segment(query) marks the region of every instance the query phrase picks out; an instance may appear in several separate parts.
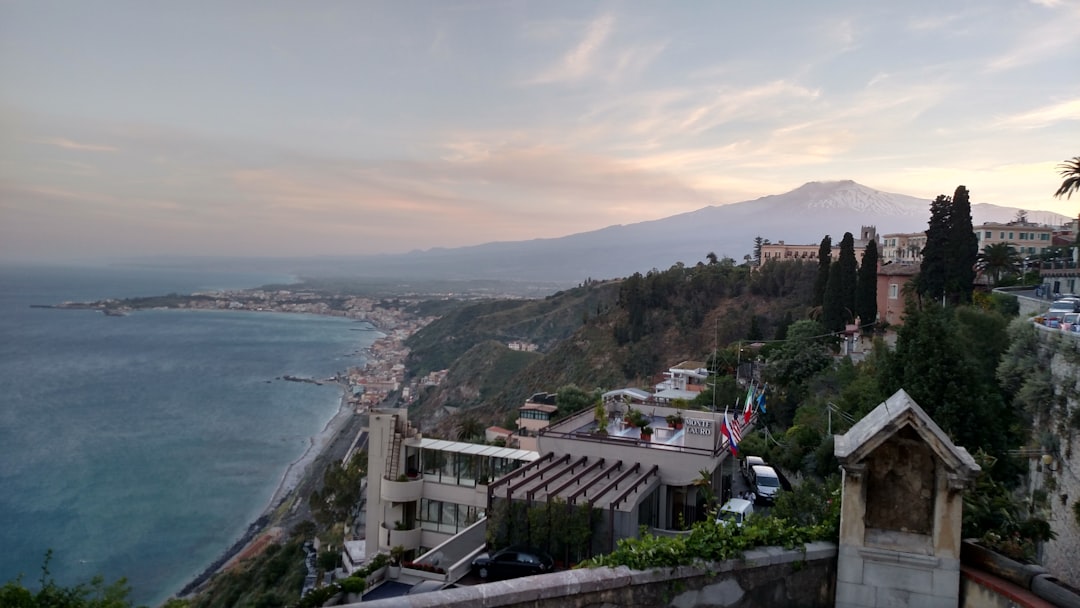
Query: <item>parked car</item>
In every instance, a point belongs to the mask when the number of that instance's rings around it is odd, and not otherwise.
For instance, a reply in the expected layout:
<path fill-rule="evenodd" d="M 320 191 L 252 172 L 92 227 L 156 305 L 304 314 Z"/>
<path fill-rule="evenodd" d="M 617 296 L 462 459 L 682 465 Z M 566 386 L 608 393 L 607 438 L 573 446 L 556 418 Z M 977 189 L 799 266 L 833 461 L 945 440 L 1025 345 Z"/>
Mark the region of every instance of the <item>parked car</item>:
<path fill-rule="evenodd" d="M 472 571 L 483 579 L 490 579 L 511 578 L 546 573 L 552 571 L 554 562 L 551 556 L 535 548 L 516 546 L 512 546 L 490 554 L 483 554 L 475 558 L 472 563 Z"/>
<path fill-rule="evenodd" d="M 1063 331 L 1072 332 L 1076 332 L 1080 331 L 1080 313 L 1065 313 L 1060 320 L 1060 329 Z"/>
<path fill-rule="evenodd" d="M 723 526 L 733 524 L 738 527 L 741 527 L 749 516 L 753 514 L 754 510 L 754 503 L 750 500 L 739 498 L 733 498 L 722 505 L 717 514 L 716 522 Z"/>
<path fill-rule="evenodd" d="M 1049 309 L 1043 316 L 1043 323 L 1049 327 L 1054 328 L 1059 327 L 1062 317 L 1067 313 L 1075 313 L 1080 312 L 1080 300 L 1069 298 L 1056 300 L 1050 305 Z"/>
<path fill-rule="evenodd" d="M 774 502 L 777 494 L 781 488 L 779 477 L 776 472 L 771 466 L 765 465 L 758 465 L 750 467 L 750 477 L 748 481 L 752 489 L 756 494 L 758 501 L 770 504 Z"/>

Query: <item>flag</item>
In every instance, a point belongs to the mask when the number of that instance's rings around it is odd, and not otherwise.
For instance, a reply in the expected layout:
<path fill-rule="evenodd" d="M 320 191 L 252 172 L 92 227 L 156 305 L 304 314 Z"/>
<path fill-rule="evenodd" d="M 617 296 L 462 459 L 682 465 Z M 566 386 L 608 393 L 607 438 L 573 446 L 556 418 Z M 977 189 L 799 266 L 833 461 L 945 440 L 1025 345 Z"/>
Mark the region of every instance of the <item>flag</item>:
<path fill-rule="evenodd" d="M 744 408 L 743 423 L 744 426 L 749 423 L 753 413 L 753 409 L 755 402 L 753 395 L 753 388 L 752 385 L 747 395 Z"/>
<path fill-rule="evenodd" d="M 740 440 L 741 442 L 741 433 L 738 428 L 738 423 L 736 419 L 733 425 L 725 410 L 724 418 L 722 422 L 722 432 L 728 441 L 729 447 L 733 456 L 737 456 L 737 447 Z"/>
<path fill-rule="evenodd" d="M 762 390 L 757 400 L 757 406 L 760 412 L 765 413 L 766 411 L 766 401 L 765 390 L 766 386 Z"/>

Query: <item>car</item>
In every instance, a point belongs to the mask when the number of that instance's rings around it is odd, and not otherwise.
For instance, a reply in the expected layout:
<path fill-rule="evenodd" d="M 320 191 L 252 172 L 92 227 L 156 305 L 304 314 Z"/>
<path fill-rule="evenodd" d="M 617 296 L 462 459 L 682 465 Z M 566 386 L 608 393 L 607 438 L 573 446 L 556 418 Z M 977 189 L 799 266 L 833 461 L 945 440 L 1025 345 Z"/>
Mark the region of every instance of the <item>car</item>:
<path fill-rule="evenodd" d="M 553 571 L 554 561 L 550 555 L 536 548 L 520 546 L 511 546 L 489 554 L 485 553 L 474 558 L 471 565 L 473 572 L 482 579 L 491 579 L 512 578 L 546 573 Z"/>
<path fill-rule="evenodd" d="M 740 527 L 745 523 L 746 519 L 754 513 L 754 503 L 750 500 L 739 498 L 733 498 L 724 503 L 717 513 L 716 523 L 722 526 L 726 526 L 730 524 Z"/>
<path fill-rule="evenodd" d="M 1068 332 L 1076 332 L 1080 331 L 1080 313 L 1065 313 L 1060 320 L 1060 330 Z"/>
<path fill-rule="evenodd" d="M 750 475 L 749 482 L 759 501 L 770 504 L 774 502 L 777 494 L 781 488 L 779 477 L 776 472 L 771 466 L 765 465 L 758 465 L 750 467 Z"/>
<path fill-rule="evenodd" d="M 1052 328 L 1058 328 L 1062 318 L 1066 313 L 1073 313 L 1080 312 L 1080 300 L 1070 299 L 1068 298 L 1056 300 L 1051 304 L 1048 311 L 1042 316 L 1044 324 Z"/>

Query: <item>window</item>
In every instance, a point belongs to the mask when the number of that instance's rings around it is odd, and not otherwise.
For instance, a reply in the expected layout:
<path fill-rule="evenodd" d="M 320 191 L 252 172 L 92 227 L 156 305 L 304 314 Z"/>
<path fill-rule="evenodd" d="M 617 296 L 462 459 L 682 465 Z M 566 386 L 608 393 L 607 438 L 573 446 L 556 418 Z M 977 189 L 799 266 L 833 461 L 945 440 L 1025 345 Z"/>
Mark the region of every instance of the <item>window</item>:
<path fill-rule="evenodd" d="M 1014 240 L 1014 234 L 1013 232 L 1009 232 L 1009 240 Z"/>
<path fill-rule="evenodd" d="M 1050 234 L 1048 233 L 1043 233 L 1041 234 L 1040 235 L 1040 240 L 1049 240 L 1050 238 Z"/>
<path fill-rule="evenodd" d="M 899 285 L 895 283 L 889 284 L 889 299 L 898 299 L 899 289 Z"/>
<path fill-rule="evenodd" d="M 985 231 L 985 238 L 988 239 L 992 238 L 992 231 Z"/>
<path fill-rule="evenodd" d="M 421 529 L 448 534 L 456 534 L 479 520 L 483 515 L 483 510 L 478 507 L 432 500 L 422 498 L 418 517 Z"/>

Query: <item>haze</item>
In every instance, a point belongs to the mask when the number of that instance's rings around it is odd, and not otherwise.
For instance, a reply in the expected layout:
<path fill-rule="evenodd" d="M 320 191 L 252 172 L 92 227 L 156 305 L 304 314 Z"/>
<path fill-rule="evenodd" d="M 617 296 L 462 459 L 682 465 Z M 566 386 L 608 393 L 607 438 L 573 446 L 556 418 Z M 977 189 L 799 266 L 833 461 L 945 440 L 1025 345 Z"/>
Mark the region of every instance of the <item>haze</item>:
<path fill-rule="evenodd" d="M 553 2 L 6 2 L 0 6 L 0 259 L 61 262 L 159 255 L 285 256 L 366 254 L 560 236 L 781 193 L 813 180 L 853 179 L 874 188 L 931 199 L 965 183 L 974 201 L 1076 215 L 1076 201 L 1056 201 L 1057 164 L 1080 153 L 1079 2 L 982 0 L 949 3 Z"/>

